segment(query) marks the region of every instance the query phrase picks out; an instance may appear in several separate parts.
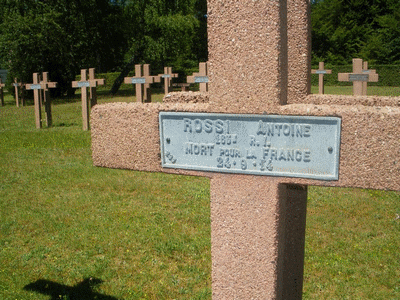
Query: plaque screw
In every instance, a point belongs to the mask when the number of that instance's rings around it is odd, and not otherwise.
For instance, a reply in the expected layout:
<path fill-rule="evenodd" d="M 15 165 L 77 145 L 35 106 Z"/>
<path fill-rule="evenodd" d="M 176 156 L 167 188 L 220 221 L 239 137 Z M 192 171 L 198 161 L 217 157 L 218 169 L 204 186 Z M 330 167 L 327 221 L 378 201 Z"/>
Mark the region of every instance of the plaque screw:
<path fill-rule="evenodd" d="M 333 152 L 333 148 L 331 147 L 329 147 L 328 150 L 329 153 L 332 153 Z"/>
<path fill-rule="evenodd" d="M 167 144 L 170 144 L 170 138 L 167 138 L 166 140 Z"/>

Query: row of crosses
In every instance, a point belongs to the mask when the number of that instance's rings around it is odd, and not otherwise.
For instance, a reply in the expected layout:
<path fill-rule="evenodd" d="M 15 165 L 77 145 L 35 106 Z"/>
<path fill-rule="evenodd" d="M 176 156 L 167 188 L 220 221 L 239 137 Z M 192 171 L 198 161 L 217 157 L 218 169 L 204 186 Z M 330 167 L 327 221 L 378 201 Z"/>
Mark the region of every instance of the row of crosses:
<path fill-rule="evenodd" d="M 354 58 L 353 61 L 353 73 L 338 73 L 338 81 L 345 82 L 353 82 L 353 95 L 358 96 L 367 95 L 367 82 L 378 82 L 379 77 L 375 69 L 368 69 L 368 62 L 358 58 Z M 324 62 L 319 62 L 319 68 L 311 70 L 312 74 L 319 74 L 319 94 L 324 94 L 324 74 L 331 74 L 333 70 L 328 70 L 324 69 Z"/>
<path fill-rule="evenodd" d="M 172 67 L 164 67 L 164 74 L 159 74 L 155 76 L 150 75 L 150 65 L 146 64 L 142 65 L 138 64 L 139 65 L 135 65 L 135 76 L 131 77 L 124 77 L 124 84 L 134 84 L 136 91 L 136 102 L 151 102 L 151 96 L 149 88 L 151 83 L 157 83 L 161 82 L 161 78 L 165 79 L 164 80 L 164 90 L 165 94 L 168 94 L 172 85 L 172 78 L 178 77 L 178 74 L 172 72 Z M 204 62 L 199 64 L 199 72 L 193 73 L 193 75 L 187 77 L 187 83 L 199 83 L 200 92 L 208 92 L 208 81 L 209 83 L 207 68 L 207 63 Z M 186 87 L 186 85 L 182 83 L 181 87 Z"/>

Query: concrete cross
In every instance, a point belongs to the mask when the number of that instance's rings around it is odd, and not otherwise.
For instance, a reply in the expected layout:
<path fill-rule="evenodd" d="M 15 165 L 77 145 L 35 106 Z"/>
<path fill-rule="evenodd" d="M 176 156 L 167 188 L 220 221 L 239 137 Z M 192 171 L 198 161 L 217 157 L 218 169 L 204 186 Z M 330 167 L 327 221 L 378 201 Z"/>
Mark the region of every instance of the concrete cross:
<path fill-rule="evenodd" d="M 2 83 L 2 79 L 0 77 L 0 102 L 1 106 L 4 106 L 4 100 L 3 89 L 5 86 L 6 85 Z"/>
<path fill-rule="evenodd" d="M 172 67 L 164 67 L 164 72 L 163 74 L 159 74 L 157 75 L 161 78 L 164 78 L 164 93 L 167 94 L 170 92 L 170 87 L 172 82 L 172 78 L 177 78 L 178 76 L 178 74 L 176 73 L 172 73 Z"/>
<path fill-rule="evenodd" d="M 149 84 L 156 82 L 160 82 L 160 78 L 157 76 L 150 76 L 150 70 L 148 64 L 143 65 L 143 77 L 142 74 L 142 65 L 138 64 L 135 67 L 135 77 L 124 77 L 124 83 L 129 84 L 135 84 L 136 90 L 136 102 L 151 102 L 151 96 L 149 91 Z"/>
<path fill-rule="evenodd" d="M 199 86 L 200 92 L 207 92 L 208 90 L 209 77 L 208 74 L 208 63 L 202 62 L 203 63 L 199 63 L 199 72 L 197 73 L 193 73 L 193 75 L 191 76 L 187 76 L 187 83 L 199 83 Z"/>
<path fill-rule="evenodd" d="M 96 87 L 101 85 L 105 85 L 106 84 L 105 79 L 96 79 L 95 76 L 95 68 L 89 68 L 89 82 L 95 81 L 96 82 L 96 86 L 90 86 L 89 88 L 90 94 L 89 99 L 90 97 L 90 103 L 91 107 L 92 107 L 97 104 L 97 92 Z"/>
<path fill-rule="evenodd" d="M 319 76 L 319 94 L 324 94 L 324 75 L 327 74 L 331 74 L 332 72 L 332 70 L 325 70 L 324 67 L 324 62 L 319 62 L 319 67 L 317 70 L 313 69 L 311 71 L 312 74 L 318 74 Z"/>
<path fill-rule="evenodd" d="M 89 81 L 87 78 L 87 69 L 81 69 L 81 81 L 72 81 L 72 87 L 77 88 L 81 88 L 82 115 L 83 124 L 82 125 L 83 130 L 86 131 L 90 129 L 90 112 L 89 101 L 87 95 L 87 88 L 89 88 L 91 93 L 91 107 L 97 102 L 96 91 L 96 87 L 99 85 L 105 85 L 105 79 L 95 79 L 94 70 L 96 69 L 92 68 L 89 71 Z"/>
<path fill-rule="evenodd" d="M 321 95 L 310 95 L 310 48 L 309 1 L 298 0 L 278 1 L 236 1 L 234 6 L 227 0 L 208 0 L 209 93 L 208 103 L 197 103 L 188 94 L 185 102 L 112 104 L 98 105 L 92 111 L 92 149 L 94 166 L 210 177 L 212 284 L 212 299 L 301 299 L 302 292 L 307 190 L 307 185 L 395 190 L 400 191 L 400 165 L 399 161 L 400 109 L 397 104 L 400 98 L 374 97 L 371 102 L 369 97 L 323 95 L 325 103 L 318 105 Z"/>
<path fill-rule="evenodd" d="M 42 128 L 41 119 L 40 96 L 40 91 L 43 90 L 44 92 L 44 99 L 46 118 L 46 124 L 48 128 L 52 125 L 51 104 L 51 100 L 48 91 L 49 88 L 57 88 L 57 82 L 48 82 L 48 72 L 42 72 L 42 79 L 39 83 L 39 73 L 33 73 L 33 84 L 25 84 L 26 90 L 33 90 L 34 92 L 35 119 L 36 127 L 38 129 Z"/>
<path fill-rule="evenodd" d="M 376 74 L 376 70 L 374 69 L 368 69 L 368 63 L 367 61 L 363 61 L 363 73 L 366 74 Z M 367 83 L 368 82 L 364 81 L 362 83 L 362 93 L 363 95 L 367 95 Z M 376 76 L 378 76 L 377 74 Z"/>
<path fill-rule="evenodd" d="M 25 85 L 21 82 L 18 82 L 16 77 L 15 79 L 14 77 L 14 82 L 13 84 L 15 92 L 16 107 L 19 107 L 19 88 L 21 88 L 21 105 L 24 106 L 24 89 Z"/>
<path fill-rule="evenodd" d="M 363 63 L 362 59 L 355 58 L 354 60 L 353 58 L 353 72 L 351 73 L 339 73 L 338 76 L 338 80 L 341 81 L 348 81 L 353 82 L 353 95 L 361 96 L 362 95 L 366 95 L 366 86 L 363 93 L 363 83 L 372 82 L 377 82 L 378 80 L 378 74 L 372 72 L 370 73 L 363 72 Z"/>

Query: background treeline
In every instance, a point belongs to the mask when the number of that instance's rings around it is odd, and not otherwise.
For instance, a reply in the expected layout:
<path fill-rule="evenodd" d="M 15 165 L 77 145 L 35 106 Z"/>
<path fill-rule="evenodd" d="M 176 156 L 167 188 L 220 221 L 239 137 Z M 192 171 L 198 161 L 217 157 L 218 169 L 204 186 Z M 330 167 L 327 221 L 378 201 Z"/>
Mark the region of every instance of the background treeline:
<path fill-rule="evenodd" d="M 400 0 L 312 0 L 311 7 L 312 41 L 312 60 L 314 65 L 321 61 L 335 65 L 346 64 L 350 64 L 352 59 L 357 57 L 367 61 L 371 64 L 400 64 Z"/>
<path fill-rule="evenodd" d="M 174 70 L 182 75 L 187 74 L 197 66 L 198 62 L 207 60 L 207 8 L 206 0 L 16 0 L 0 0 L 0 67 L 9 70 L 9 82 L 14 76 L 25 82 L 31 82 L 33 72 L 50 71 L 50 80 L 59 82 L 58 95 L 73 91 L 70 84 L 81 68 L 95 67 L 97 72 L 119 72 L 123 75 L 133 70 L 134 64 L 145 63 L 151 64 L 153 74 L 161 72 L 163 66 L 173 66 Z M 312 64 L 317 65 L 319 61 L 325 61 L 327 66 L 342 65 L 349 65 L 355 56 L 368 61 L 371 67 L 384 64 L 393 65 L 400 64 L 400 0 L 312 0 L 311 7 L 312 39 Z M 381 84 L 386 75 L 378 69 Z M 333 76 L 325 76 L 328 82 Z"/>
<path fill-rule="evenodd" d="M 31 82 L 33 72 L 50 71 L 50 80 L 59 82 L 58 94 L 73 92 L 69 85 L 82 68 L 95 67 L 97 72 L 120 71 L 133 68 L 134 63 L 150 63 L 153 70 L 160 69 L 164 66 L 173 66 L 175 71 L 196 67 L 199 61 L 207 60 L 206 0 L 52 0 L 0 0 L 0 67 L 9 70 L 8 81 L 15 77 L 26 82 Z"/>

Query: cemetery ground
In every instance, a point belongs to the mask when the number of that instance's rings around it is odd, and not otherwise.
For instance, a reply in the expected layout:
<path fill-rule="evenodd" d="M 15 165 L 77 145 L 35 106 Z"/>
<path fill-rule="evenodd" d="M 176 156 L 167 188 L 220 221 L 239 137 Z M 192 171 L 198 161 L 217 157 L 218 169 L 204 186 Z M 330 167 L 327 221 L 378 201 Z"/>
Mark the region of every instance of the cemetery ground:
<path fill-rule="evenodd" d="M 54 99 L 52 108 L 54 127 L 35 130 L 34 109 L 32 105 L 16 108 L 11 94 L 5 93 L 5 106 L 0 108 L 0 299 L 211 299 L 210 210 L 209 180 L 205 178 L 109 169 L 92 167 L 89 132 L 82 131 L 81 108 L 79 94 L 73 99 Z M 400 299 L 400 193 L 383 191 L 341 188 L 309 187 L 307 212 L 305 271 L 303 299 Z M 368 87 L 368 94 L 400 96 L 400 88 Z M 99 89 L 97 102 L 133 101 L 132 93 L 112 98 L 103 94 Z M 325 87 L 325 93 L 352 94 L 350 87 Z M 163 94 L 152 95 L 156 101 L 161 101 Z M 312 89 L 317 94 L 318 87 Z"/>

